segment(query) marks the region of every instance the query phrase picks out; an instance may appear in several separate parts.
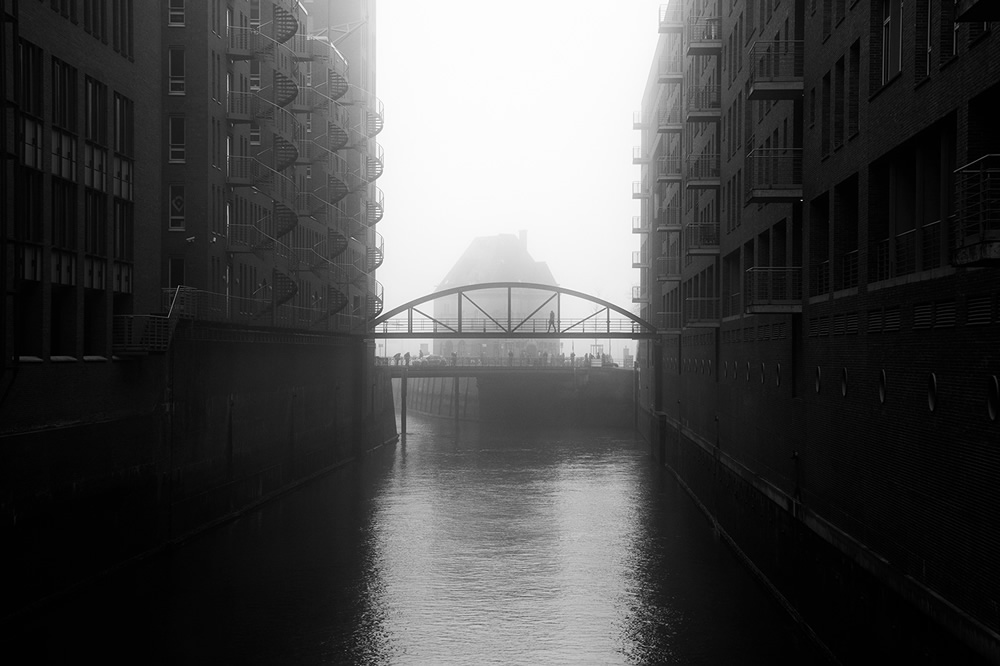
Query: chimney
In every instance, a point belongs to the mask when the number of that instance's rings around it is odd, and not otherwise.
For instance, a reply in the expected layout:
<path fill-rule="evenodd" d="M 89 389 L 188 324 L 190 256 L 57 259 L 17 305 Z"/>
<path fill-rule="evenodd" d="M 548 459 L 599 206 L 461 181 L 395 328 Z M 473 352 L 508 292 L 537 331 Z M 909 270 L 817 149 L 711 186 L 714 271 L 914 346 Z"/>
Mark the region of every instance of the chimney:
<path fill-rule="evenodd" d="M 527 231 L 522 229 L 518 231 L 519 240 L 521 247 L 527 252 Z"/>

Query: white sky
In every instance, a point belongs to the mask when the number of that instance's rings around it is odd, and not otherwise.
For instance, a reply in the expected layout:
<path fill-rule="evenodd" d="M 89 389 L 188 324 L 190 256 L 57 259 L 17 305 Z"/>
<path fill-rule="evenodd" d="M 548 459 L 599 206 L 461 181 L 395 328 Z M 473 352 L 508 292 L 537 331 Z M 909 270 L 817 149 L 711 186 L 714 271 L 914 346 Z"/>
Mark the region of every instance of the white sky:
<path fill-rule="evenodd" d="M 631 164 L 632 147 L 640 142 L 639 132 L 632 129 L 632 112 L 639 109 L 657 40 L 657 9 L 663 0 L 506 0 L 377 0 L 377 93 L 384 103 L 385 127 L 378 137 L 385 150 L 385 172 L 378 182 L 385 194 L 385 216 L 376 229 L 385 237 L 385 260 L 377 275 L 385 290 L 385 310 L 432 292 L 475 237 L 528 230 L 528 250 L 535 260 L 547 262 L 559 286 L 592 294 L 634 311 L 630 291 L 640 275 L 631 265 L 632 250 L 639 250 L 639 236 L 631 233 L 631 216 L 639 214 L 639 202 L 631 199 L 631 181 L 639 179 L 639 167 Z"/>

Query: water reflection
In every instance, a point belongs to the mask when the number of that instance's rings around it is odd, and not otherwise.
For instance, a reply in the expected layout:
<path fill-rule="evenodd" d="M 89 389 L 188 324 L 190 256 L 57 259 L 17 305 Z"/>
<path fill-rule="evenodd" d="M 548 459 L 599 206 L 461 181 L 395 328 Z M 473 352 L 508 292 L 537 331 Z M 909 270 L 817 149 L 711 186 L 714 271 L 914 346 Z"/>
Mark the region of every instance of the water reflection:
<path fill-rule="evenodd" d="M 410 417 L 407 443 L 338 472 L 158 558 L 101 581 L 20 624 L 18 641 L 49 662 L 97 655 L 103 662 L 184 663 L 479 664 L 813 663 L 809 645 L 712 531 L 704 518 L 672 480 L 650 464 L 644 447 L 625 432 L 557 432 L 512 428 L 502 432 L 464 423 L 456 436 L 455 423 Z"/>

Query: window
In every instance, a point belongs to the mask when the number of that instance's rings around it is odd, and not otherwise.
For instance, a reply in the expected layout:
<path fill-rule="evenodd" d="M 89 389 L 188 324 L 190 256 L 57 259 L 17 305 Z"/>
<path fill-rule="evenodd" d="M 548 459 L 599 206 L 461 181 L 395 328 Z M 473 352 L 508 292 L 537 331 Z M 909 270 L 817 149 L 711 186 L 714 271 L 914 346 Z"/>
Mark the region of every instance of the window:
<path fill-rule="evenodd" d="M 116 198 L 114 202 L 114 227 L 113 246 L 114 258 L 118 260 L 129 261 L 133 260 L 133 222 L 134 212 L 132 203 Z"/>
<path fill-rule="evenodd" d="M 114 99 L 114 151 L 128 157 L 133 157 L 134 141 L 134 125 L 133 104 L 130 99 L 115 92 Z"/>
<path fill-rule="evenodd" d="M 52 121 L 53 125 L 72 131 L 76 131 L 77 111 L 76 69 L 53 57 L 52 62 Z"/>
<path fill-rule="evenodd" d="M 185 23 L 185 0 L 169 0 L 168 5 L 168 26 L 179 27 L 183 27 Z"/>
<path fill-rule="evenodd" d="M 106 223 L 107 211 L 107 198 L 103 193 L 87 188 L 85 192 L 85 251 L 90 254 L 104 256 L 107 252 L 107 227 Z"/>
<path fill-rule="evenodd" d="M 111 0 L 112 5 L 111 20 L 112 43 L 115 51 L 128 58 L 133 57 L 133 0 Z"/>
<path fill-rule="evenodd" d="M 107 145 L 107 126 L 108 120 L 107 87 L 97 80 L 87 77 L 85 83 L 85 138 L 89 141 L 103 145 Z"/>
<path fill-rule="evenodd" d="M 856 40 L 852 45 L 849 54 L 850 59 L 849 68 L 847 126 L 848 137 L 852 137 L 858 133 L 860 128 L 860 40 Z"/>
<path fill-rule="evenodd" d="M 183 230 L 185 227 L 185 188 L 183 184 L 172 184 L 169 188 L 168 206 L 169 212 L 168 214 L 169 220 L 168 228 L 172 230 Z"/>
<path fill-rule="evenodd" d="M 96 38 L 106 42 L 106 36 L 107 0 L 84 0 L 83 6 L 84 20 L 84 29 Z"/>
<path fill-rule="evenodd" d="M 76 249 L 76 194 L 77 190 L 75 185 L 60 178 L 52 178 L 51 226 L 52 242 L 54 247 L 69 249 Z"/>
<path fill-rule="evenodd" d="M 185 56 L 184 49 L 180 47 L 170 47 L 168 50 L 168 93 L 171 95 L 183 95 L 185 92 Z"/>
<path fill-rule="evenodd" d="M 183 116 L 172 116 L 169 118 L 168 133 L 168 139 L 169 147 L 168 158 L 170 162 L 184 163 L 185 159 L 185 120 Z"/>
<path fill-rule="evenodd" d="M 882 52 L 882 69 L 881 84 L 885 84 L 901 71 L 901 55 L 902 29 L 901 10 L 902 0 L 882 0 L 882 42 L 881 46 Z"/>
<path fill-rule="evenodd" d="M 260 145 L 261 141 L 261 129 L 258 124 L 252 123 L 249 128 L 249 132 L 250 142 L 251 145 Z"/>

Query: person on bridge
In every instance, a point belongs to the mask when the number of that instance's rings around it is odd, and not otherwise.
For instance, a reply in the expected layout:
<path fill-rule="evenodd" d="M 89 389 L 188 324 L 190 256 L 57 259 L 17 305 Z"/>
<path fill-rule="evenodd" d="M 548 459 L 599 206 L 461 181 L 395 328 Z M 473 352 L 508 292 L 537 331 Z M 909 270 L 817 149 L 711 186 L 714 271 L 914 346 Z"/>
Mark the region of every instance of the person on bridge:
<path fill-rule="evenodd" d="M 549 320 L 547 330 L 546 332 L 552 331 L 553 332 L 558 332 L 555 321 L 555 314 L 553 310 L 550 310 Z"/>

